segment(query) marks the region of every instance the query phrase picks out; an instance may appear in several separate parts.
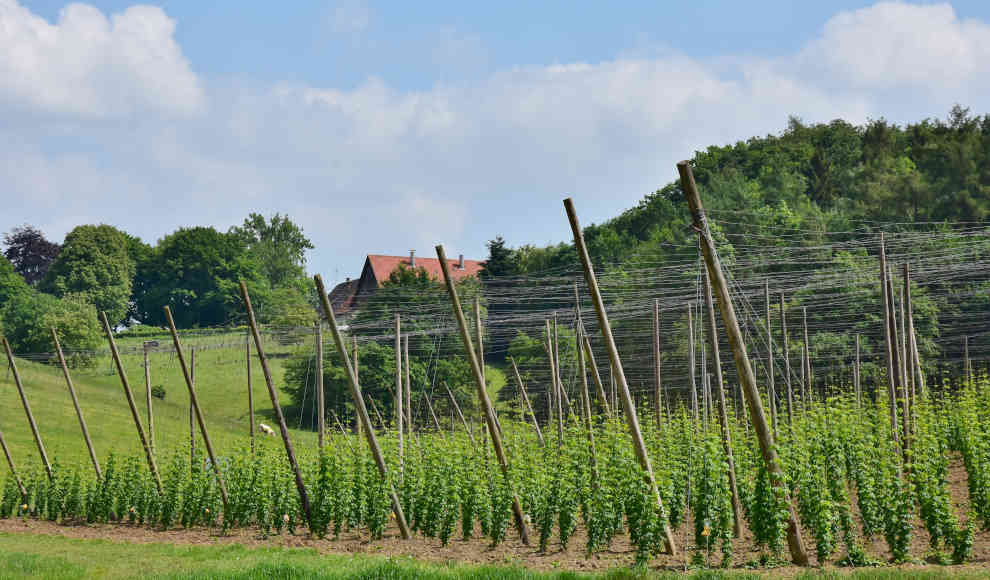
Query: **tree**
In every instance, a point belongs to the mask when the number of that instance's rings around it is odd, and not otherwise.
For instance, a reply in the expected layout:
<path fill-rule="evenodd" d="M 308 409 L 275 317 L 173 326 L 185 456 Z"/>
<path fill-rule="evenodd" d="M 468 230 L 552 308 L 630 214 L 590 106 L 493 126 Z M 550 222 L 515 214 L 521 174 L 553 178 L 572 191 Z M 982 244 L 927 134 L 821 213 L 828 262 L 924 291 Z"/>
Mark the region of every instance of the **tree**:
<path fill-rule="evenodd" d="M 0 306 L 1 306 L 17 295 L 23 293 L 30 293 L 31 291 L 24 279 L 16 272 L 14 267 L 7 258 L 0 256 Z"/>
<path fill-rule="evenodd" d="M 214 326 L 228 323 L 243 313 L 239 291 L 239 283 L 242 279 L 248 284 L 256 309 L 267 312 L 265 306 L 269 291 L 268 282 L 261 277 L 259 265 L 248 254 L 242 239 L 236 235 L 221 233 L 211 227 L 181 228 L 162 239 L 142 265 L 136 277 L 134 292 L 135 310 L 140 320 L 146 324 L 165 325 L 163 306 L 170 306 L 177 325 L 184 328 L 196 326 Z"/>
<path fill-rule="evenodd" d="M 80 294 L 99 310 L 106 311 L 109 320 L 114 323 L 124 320 L 131 295 L 136 266 L 128 251 L 128 236 L 113 226 L 102 224 L 78 226 L 67 235 L 61 251 L 39 286 L 41 290 L 59 297 L 69 294 Z"/>
<path fill-rule="evenodd" d="M 284 285 L 305 275 L 306 250 L 314 249 L 313 243 L 303 234 L 303 230 L 288 218 L 277 213 L 267 221 L 261 214 L 251 213 L 242 226 L 231 228 L 230 233 L 240 239 L 249 253 L 260 265 L 261 271 L 273 288 Z"/>
<path fill-rule="evenodd" d="M 53 349 L 51 329 L 56 327 L 61 342 L 71 361 L 78 363 L 92 361 L 92 353 L 101 343 L 101 331 L 95 307 L 83 295 L 71 294 L 61 298 L 37 292 L 22 292 L 5 302 L 0 312 L 5 334 L 11 344 L 12 349 L 20 353 L 50 353 Z"/>
<path fill-rule="evenodd" d="M 479 275 L 483 280 L 498 277 L 515 275 L 519 273 L 519 267 L 518 258 L 515 251 L 508 247 L 504 239 L 500 235 L 488 242 L 489 255 Z"/>
<path fill-rule="evenodd" d="M 30 225 L 25 224 L 4 234 L 3 242 L 6 247 L 3 254 L 13 266 L 15 271 L 22 276 L 29 285 L 35 285 L 43 278 L 60 252 L 61 246 L 46 239 L 41 231 Z"/>

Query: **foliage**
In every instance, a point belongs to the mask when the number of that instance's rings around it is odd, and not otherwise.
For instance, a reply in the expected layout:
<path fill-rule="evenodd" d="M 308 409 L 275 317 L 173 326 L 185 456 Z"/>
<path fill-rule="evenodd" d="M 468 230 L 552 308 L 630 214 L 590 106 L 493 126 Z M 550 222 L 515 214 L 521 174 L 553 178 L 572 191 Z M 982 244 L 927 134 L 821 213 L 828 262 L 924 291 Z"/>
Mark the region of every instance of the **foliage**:
<path fill-rule="evenodd" d="M 135 273 L 135 264 L 127 249 L 129 244 L 127 235 L 111 225 L 80 225 L 67 234 L 62 248 L 39 287 L 43 291 L 60 297 L 69 294 L 79 294 L 101 311 L 105 311 L 112 325 L 124 320 L 132 290 L 132 283 Z"/>
<path fill-rule="evenodd" d="M 0 312 L 5 334 L 16 353 L 37 353 L 52 352 L 54 348 L 51 333 L 52 327 L 58 330 L 60 340 L 70 362 L 85 363 L 91 356 L 85 352 L 73 353 L 69 351 L 91 351 L 101 344 L 102 333 L 95 309 L 84 296 L 73 294 L 60 298 L 32 291 L 17 294 L 5 303 Z"/>
<path fill-rule="evenodd" d="M 13 266 L 15 271 L 22 276 L 29 285 L 34 285 L 44 278 L 51 265 L 58 255 L 61 248 L 59 244 L 48 241 L 40 230 L 30 225 L 25 224 L 4 234 L 3 241 L 5 248 L 3 255 Z"/>
<path fill-rule="evenodd" d="M 277 213 L 266 220 L 261 214 L 251 213 L 244 221 L 242 226 L 231 228 L 230 233 L 238 238 L 246 248 L 248 253 L 259 265 L 262 274 L 272 288 L 288 285 L 305 276 L 306 251 L 314 248 L 313 244 L 303 233 L 302 229 L 286 216 Z"/>

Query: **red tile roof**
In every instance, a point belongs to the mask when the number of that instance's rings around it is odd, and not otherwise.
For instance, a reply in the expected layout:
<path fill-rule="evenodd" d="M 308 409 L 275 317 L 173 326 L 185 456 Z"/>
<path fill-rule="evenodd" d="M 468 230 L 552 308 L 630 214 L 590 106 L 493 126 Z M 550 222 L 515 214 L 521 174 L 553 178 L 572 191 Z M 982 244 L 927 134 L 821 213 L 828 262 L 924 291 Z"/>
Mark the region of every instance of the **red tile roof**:
<path fill-rule="evenodd" d="M 379 286 L 389 279 L 389 275 L 401 264 L 405 264 L 408 268 L 410 264 L 410 256 L 404 256 L 368 255 L 367 258 L 370 263 Z M 469 277 L 476 277 L 484 266 L 484 261 L 464 259 L 464 269 L 459 268 L 459 260 L 448 259 L 451 274 L 456 281 Z M 415 257 L 415 266 L 424 268 L 430 276 L 438 281 L 443 281 L 443 276 L 439 259 Z"/>

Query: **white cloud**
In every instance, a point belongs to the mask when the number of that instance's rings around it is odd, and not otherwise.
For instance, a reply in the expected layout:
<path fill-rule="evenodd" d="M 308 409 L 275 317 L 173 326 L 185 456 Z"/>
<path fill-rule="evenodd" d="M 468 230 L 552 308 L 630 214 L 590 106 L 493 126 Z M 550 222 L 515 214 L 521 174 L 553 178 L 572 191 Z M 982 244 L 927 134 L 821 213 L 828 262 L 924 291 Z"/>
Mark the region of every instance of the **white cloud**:
<path fill-rule="evenodd" d="M 560 199 L 572 194 L 585 223 L 609 218 L 677 175 L 673 163 L 700 148 L 781 130 L 792 113 L 811 123 L 841 117 L 857 123 L 881 115 L 898 122 L 945 114 L 954 99 L 976 106 L 990 101 L 987 24 L 959 19 L 947 6 L 888 4 L 836 15 L 801 51 L 775 59 L 723 58 L 715 63 L 678 54 L 504 70 L 477 81 L 438 85 L 425 91 L 401 91 L 374 77 L 353 89 L 284 84 L 268 88 L 197 80 L 172 38 L 173 23 L 157 8 L 133 8 L 108 20 L 95 9 L 79 5 L 68 8 L 54 27 L 7 0 L 0 0 L 0 41 L 2 70 L 36 71 L 28 80 L 0 79 L 0 95 L 47 111 L 85 113 L 67 120 L 62 114 L 19 125 L 10 111 L 0 113 L 0 180 L 11 185 L 0 192 L 11 225 L 30 221 L 60 235 L 74 223 L 96 220 L 114 222 L 151 241 L 179 226 L 193 224 L 234 225 L 251 211 L 287 213 L 301 223 L 318 248 L 310 267 L 328 274 L 355 275 L 363 252 L 432 254 L 433 242 L 446 242 L 448 254 L 484 257 L 484 241 L 502 233 L 512 243 L 544 243 L 569 237 Z M 141 120 L 119 127 L 84 116 L 109 114 L 123 105 Z M 155 75 L 134 64 L 144 59 L 161 65 Z M 83 71 L 63 76 L 73 58 L 83 61 Z M 108 61 L 107 46 L 138 56 L 119 54 Z M 177 117 L 173 113 L 199 109 L 203 114 Z M 97 48 L 86 48 L 85 33 L 96 39 Z M 144 22 L 152 32 L 135 32 Z"/>
<path fill-rule="evenodd" d="M 199 83 L 173 37 L 175 24 L 159 7 L 135 6 L 108 18 L 97 9 L 85 4 L 70 4 L 62 10 L 56 23 L 50 24 L 13 0 L 0 0 L 0 103 L 5 101 L 12 106 L 47 112 L 105 117 L 151 110 L 168 113 L 190 113 L 201 107 L 204 97 Z"/>

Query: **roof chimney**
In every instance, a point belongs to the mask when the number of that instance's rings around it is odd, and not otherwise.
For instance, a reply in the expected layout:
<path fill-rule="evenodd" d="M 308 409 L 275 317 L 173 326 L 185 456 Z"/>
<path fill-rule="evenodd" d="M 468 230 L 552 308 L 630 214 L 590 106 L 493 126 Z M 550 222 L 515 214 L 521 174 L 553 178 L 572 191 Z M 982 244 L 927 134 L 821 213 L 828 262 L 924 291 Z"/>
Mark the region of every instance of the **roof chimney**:
<path fill-rule="evenodd" d="M 458 268 L 463 270 L 465 267 L 464 258 L 464 254 L 459 254 Z"/>
<path fill-rule="evenodd" d="M 415 258 L 415 250 L 410 250 L 410 257 L 409 261 L 411 269 L 416 267 Z"/>

